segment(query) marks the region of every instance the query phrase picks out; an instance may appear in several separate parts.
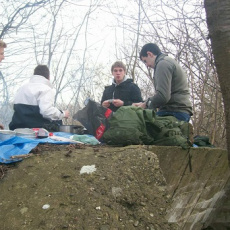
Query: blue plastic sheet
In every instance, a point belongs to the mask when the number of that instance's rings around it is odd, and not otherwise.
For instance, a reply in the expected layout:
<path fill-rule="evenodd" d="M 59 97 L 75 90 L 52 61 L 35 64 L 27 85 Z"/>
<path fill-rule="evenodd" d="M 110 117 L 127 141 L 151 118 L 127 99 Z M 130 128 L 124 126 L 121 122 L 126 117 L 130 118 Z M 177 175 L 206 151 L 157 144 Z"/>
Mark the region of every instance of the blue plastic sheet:
<path fill-rule="evenodd" d="M 70 142 L 56 141 L 49 138 L 37 139 L 29 139 L 16 136 L 14 137 L 9 139 L 2 142 L 0 140 L 0 163 L 4 163 L 5 164 L 21 161 L 22 159 L 13 159 L 10 157 L 14 156 L 27 154 L 40 143 L 63 144 L 70 144 Z M 60 132 L 58 132 L 54 133 L 55 136 L 59 136 L 67 138 L 74 134 L 72 134 Z"/>

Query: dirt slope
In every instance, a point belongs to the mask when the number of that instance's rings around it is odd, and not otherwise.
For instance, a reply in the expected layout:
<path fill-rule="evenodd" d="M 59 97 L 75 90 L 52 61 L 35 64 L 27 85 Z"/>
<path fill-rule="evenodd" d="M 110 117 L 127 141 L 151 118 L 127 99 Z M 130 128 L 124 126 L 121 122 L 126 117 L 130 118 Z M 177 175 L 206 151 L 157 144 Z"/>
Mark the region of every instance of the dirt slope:
<path fill-rule="evenodd" d="M 165 180 L 160 170 L 157 156 L 153 153 L 140 146 L 132 146 L 120 148 L 115 148 L 103 146 L 97 147 L 88 147 L 78 148 L 78 146 L 54 146 L 50 147 L 40 146 L 38 151 L 29 158 L 25 159 L 21 162 L 17 163 L 15 167 L 11 167 L 4 178 L 0 182 L 0 225 L 2 230 L 38 230 L 42 229 L 49 230 L 69 229 L 90 230 L 116 230 L 123 229 L 176 230 L 178 226 L 169 224 L 165 220 L 166 210 L 170 205 L 171 200 L 167 192 Z M 79 174 L 82 167 L 88 165 L 95 165 L 96 171 L 90 174 Z"/>

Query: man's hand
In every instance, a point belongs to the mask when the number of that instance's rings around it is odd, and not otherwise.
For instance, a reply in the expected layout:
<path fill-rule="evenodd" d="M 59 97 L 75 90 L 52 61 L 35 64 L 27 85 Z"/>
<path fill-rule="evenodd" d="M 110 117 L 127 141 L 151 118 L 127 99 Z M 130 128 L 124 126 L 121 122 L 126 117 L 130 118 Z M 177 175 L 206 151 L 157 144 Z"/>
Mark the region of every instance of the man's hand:
<path fill-rule="evenodd" d="M 68 110 L 64 111 L 63 110 L 64 116 L 64 118 L 68 118 L 69 116 L 70 115 Z"/>
<path fill-rule="evenodd" d="M 102 103 L 102 106 L 108 108 L 109 107 L 111 103 L 116 107 L 120 107 L 124 105 L 124 102 L 122 100 L 118 99 L 109 99 L 111 100 L 107 100 Z"/>
<path fill-rule="evenodd" d="M 143 109 L 147 108 L 146 107 L 146 102 L 141 102 L 137 103 L 133 103 L 132 106 L 144 108 Z"/>
<path fill-rule="evenodd" d="M 122 100 L 118 99 L 114 99 L 113 102 L 114 106 L 119 107 L 123 106 L 124 104 L 124 102 Z"/>
<path fill-rule="evenodd" d="M 103 107 L 107 108 L 111 105 L 110 104 L 109 100 L 105 100 L 102 104 Z"/>

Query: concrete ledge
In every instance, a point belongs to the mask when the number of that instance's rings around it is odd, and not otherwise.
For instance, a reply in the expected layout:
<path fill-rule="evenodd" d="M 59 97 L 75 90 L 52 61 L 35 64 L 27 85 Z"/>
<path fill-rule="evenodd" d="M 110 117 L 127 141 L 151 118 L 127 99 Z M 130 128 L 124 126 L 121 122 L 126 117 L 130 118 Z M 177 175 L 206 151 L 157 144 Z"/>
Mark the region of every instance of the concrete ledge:
<path fill-rule="evenodd" d="M 229 227 L 230 215 L 230 189 L 230 173 L 228 165 L 227 151 L 222 149 L 200 148 L 191 148 L 189 152 L 178 147 L 142 146 L 113 147 L 107 146 L 87 147 L 76 149 L 65 146 L 52 146 L 19 163 L 14 169 L 10 170 L 6 177 L 0 181 L 0 226 L 4 226 L 4 230 L 51 229 L 59 229 L 116 230 L 120 229 L 139 230 L 200 230 L 210 225 L 215 230 L 226 230 L 225 226 Z M 96 171 L 91 174 L 80 174 L 81 167 L 89 165 L 95 165 Z M 46 204 L 51 206 L 46 211 L 42 207 Z"/>
<path fill-rule="evenodd" d="M 225 205 L 225 209 L 222 208 L 228 197 L 230 171 L 228 165 L 227 151 L 222 149 L 214 148 L 192 148 L 189 150 L 182 150 L 176 147 L 161 147 L 157 148 L 155 147 L 149 147 L 149 150 L 157 154 L 159 160 L 159 164 L 167 183 L 170 195 L 172 196 L 172 207 L 167 212 L 167 217 L 168 221 L 178 223 L 181 229 L 185 230 L 192 229 L 199 230 L 220 221 L 222 224 L 229 225 L 230 215 L 229 217 L 230 208 Z M 189 164 L 189 155 L 191 159 Z"/>

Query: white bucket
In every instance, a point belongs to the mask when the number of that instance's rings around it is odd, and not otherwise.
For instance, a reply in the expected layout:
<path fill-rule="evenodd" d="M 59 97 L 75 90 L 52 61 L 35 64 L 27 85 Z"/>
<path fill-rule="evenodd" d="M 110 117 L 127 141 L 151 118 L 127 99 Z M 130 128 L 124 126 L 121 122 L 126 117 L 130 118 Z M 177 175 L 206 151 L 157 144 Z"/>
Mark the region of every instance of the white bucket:
<path fill-rule="evenodd" d="M 0 140 L 3 141 L 7 140 L 15 136 L 16 134 L 14 131 L 10 130 L 0 130 Z"/>

